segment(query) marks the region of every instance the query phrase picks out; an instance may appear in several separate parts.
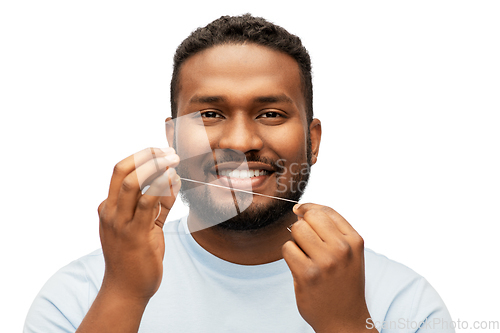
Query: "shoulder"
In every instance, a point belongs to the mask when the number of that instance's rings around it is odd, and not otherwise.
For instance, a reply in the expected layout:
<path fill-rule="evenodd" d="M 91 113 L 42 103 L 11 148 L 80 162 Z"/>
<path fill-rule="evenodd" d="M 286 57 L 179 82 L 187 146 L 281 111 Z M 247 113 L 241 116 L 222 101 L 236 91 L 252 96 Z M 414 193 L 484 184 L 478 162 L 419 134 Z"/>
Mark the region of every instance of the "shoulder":
<path fill-rule="evenodd" d="M 441 328 L 440 332 L 454 332 L 446 327 L 451 321 L 450 315 L 443 301 L 437 292 L 425 278 L 410 268 L 400 263 L 390 259 L 369 249 L 365 249 L 365 294 L 368 307 L 373 320 L 380 325 L 387 327 L 392 324 L 402 331 L 412 331 L 409 325 L 416 326 L 423 325 L 419 331 L 426 332 L 430 322 L 444 325 L 446 329 Z"/>
<path fill-rule="evenodd" d="M 367 277 L 378 282 L 382 282 L 383 280 L 396 281 L 407 283 L 423 277 L 405 265 L 388 258 L 384 255 L 377 253 L 370 249 L 365 248 L 365 273 Z"/>
<path fill-rule="evenodd" d="M 90 307 L 101 285 L 104 272 L 104 260 L 101 248 L 70 263 L 59 270 L 46 282 L 33 302 L 27 316 L 25 324 L 24 332 L 31 332 L 54 331 L 55 326 L 58 328 L 57 332 L 74 332 Z"/>
<path fill-rule="evenodd" d="M 420 284 L 424 281 L 423 277 L 408 267 L 400 263 L 390 259 L 383 255 L 365 248 L 365 290 L 367 302 L 372 302 L 377 304 L 377 308 L 384 308 L 388 309 L 396 300 L 402 300 L 409 303 L 412 302 L 413 295 Z"/>
<path fill-rule="evenodd" d="M 99 289 L 104 275 L 104 257 L 101 249 L 98 249 L 80 258 L 75 260 L 62 268 L 52 276 L 52 278 L 46 283 L 49 287 L 54 281 L 59 283 L 68 284 L 72 286 L 87 286 L 91 288 Z"/>
<path fill-rule="evenodd" d="M 52 291 L 55 287 L 58 294 L 62 294 L 61 288 L 67 287 L 69 293 L 77 295 L 83 292 L 88 295 L 87 290 L 92 288 L 99 289 L 101 284 L 104 273 L 104 259 L 102 249 L 98 249 L 80 258 L 73 261 L 56 272 L 47 282 L 44 286 L 41 291 L 42 294 Z"/>

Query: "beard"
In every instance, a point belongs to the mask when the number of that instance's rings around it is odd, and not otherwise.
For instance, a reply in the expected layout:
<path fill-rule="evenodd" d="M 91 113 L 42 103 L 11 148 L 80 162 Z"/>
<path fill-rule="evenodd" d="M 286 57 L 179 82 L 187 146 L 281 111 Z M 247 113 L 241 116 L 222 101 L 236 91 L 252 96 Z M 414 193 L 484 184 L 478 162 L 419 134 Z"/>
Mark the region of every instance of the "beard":
<path fill-rule="evenodd" d="M 226 204 L 215 203 L 211 190 L 211 186 L 194 184 L 187 181 L 182 182 L 180 192 L 182 200 L 186 203 L 194 214 L 203 220 L 203 228 L 213 227 L 220 230 L 233 231 L 254 231 L 273 226 L 293 215 L 292 209 L 295 203 L 283 200 L 269 198 L 268 204 L 253 203 L 253 194 L 231 191 L 234 199 Z M 298 184 L 295 189 L 291 186 L 284 191 L 275 196 L 294 201 L 299 201 L 308 183 L 311 163 L 310 135 L 307 135 L 307 172 L 298 172 L 289 179 L 290 184 Z M 276 161 L 261 157 L 252 152 L 245 154 L 246 162 L 261 162 L 272 166 L 275 171 L 272 175 L 285 169 Z M 181 162 L 176 169 L 179 176 L 183 178 L 194 179 L 190 173 L 187 165 Z M 225 153 L 217 159 L 218 163 L 236 161 L 229 153 Z M 279 186 L 280 177 L 276 177 L 276 185 Z M 240 211 L 240 207 L 247 208 Z M 207 169 L 204 174 L 208 174 Z"/>

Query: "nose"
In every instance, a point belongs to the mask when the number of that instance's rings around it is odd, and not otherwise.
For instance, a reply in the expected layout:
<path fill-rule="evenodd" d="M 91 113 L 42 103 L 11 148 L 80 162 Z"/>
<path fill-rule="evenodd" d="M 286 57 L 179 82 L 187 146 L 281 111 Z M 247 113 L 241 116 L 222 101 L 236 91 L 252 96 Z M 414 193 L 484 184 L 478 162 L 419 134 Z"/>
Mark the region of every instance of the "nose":
<path fill-rule="evenodd" d="M 235 118 L 231 121 L 227 121 L 219 138 L 218 147 L 220 149 L 228 149 L 240 151 L 244 153 L 254 150 L 261 150 L 263 147 L 263 141 L 258 130 L 258 125 L 251 119 L 243 116 Z"/>

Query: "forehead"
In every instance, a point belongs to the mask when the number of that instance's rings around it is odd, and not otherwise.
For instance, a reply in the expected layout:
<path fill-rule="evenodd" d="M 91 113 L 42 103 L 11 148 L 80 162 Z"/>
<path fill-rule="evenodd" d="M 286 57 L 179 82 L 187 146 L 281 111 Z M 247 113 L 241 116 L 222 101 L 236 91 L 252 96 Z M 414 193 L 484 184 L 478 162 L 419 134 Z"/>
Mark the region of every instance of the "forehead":
<path fill-rule="evenodd" d="M 215 46 L 200 52 L 187 59 L 181 68 L 179 79 L 178 108 L 179 115 L 183 113 L 187 106 L 188 102 L 197 96 L 222 96 L 235 103 L 242 103 L 256 97 L 270 95 L 280 96 L 284 95 L 290 98 L 298 110 L 303 111 L 305 117 L 305 102 L 302 87 L 299 65 L 293 58 L 286 54 L 263 46 L 250 43 L 246 44 L 228 44 Z"/>

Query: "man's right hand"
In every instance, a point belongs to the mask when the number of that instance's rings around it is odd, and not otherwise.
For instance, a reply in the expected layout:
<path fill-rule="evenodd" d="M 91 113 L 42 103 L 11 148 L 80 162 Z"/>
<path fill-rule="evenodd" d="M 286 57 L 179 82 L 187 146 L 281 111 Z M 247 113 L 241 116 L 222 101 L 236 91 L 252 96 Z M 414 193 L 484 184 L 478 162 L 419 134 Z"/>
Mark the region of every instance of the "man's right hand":
<path fill-rule="evenodd" d="M 165 246 L 162 228 L 180 187 L 180 179 L 173 168 L 178 165 L 179 159 L 173 148 L 160 149 L 156 148 L 148 148 L 121 161 L 114 168 L 107 199 L 101 203 L 98 209 L 100 221 L 100 235 L 105 264 L 105 271 L 102 285 L 94 303 L 84 319 L 77 332 L 137 332 L 143 311 L 149 300 L 159 288 L 162 277 Z M 146 183 L 151 185 L 145 193 L 141 195 L 141 189 Z M 161 203 L 161 212 L 156 219 Z M 144 180 L 143 184 L 139 184 L 139 179 Z"/>

